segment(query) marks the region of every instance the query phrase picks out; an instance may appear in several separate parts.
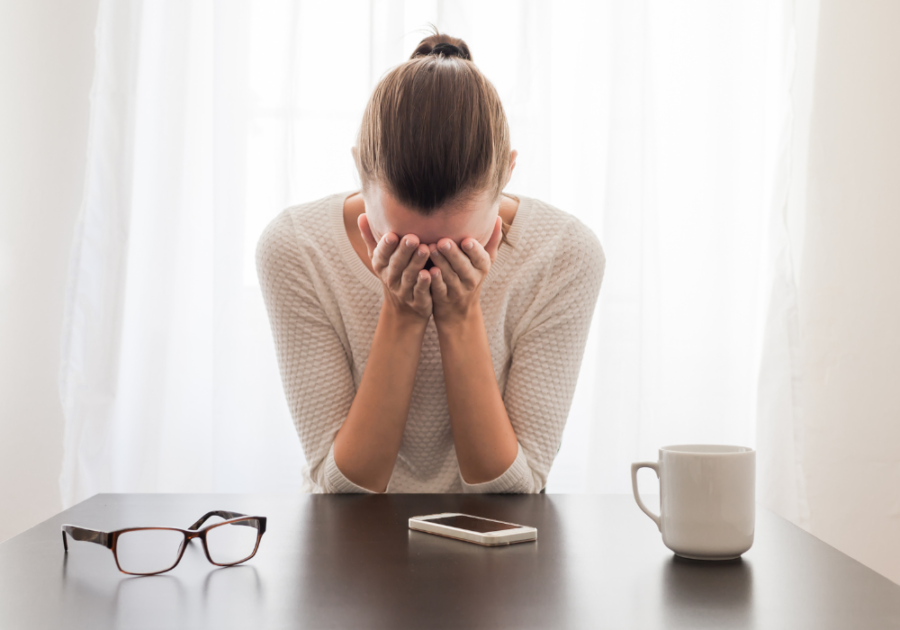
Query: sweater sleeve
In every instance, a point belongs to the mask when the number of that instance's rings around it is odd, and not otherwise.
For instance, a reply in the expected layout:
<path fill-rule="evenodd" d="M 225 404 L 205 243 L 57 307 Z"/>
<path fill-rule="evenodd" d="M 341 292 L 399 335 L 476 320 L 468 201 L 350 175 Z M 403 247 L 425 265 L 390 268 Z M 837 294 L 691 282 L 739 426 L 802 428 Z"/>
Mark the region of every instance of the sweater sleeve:
<path fill-rule="evenodd" d="M 478 484 L 467 484 L 460 474 L 463 492 L 538 493 L 545 487 L 550 469 L 559 448 L 576 386 L 589 330 L 605 269 L 605 255 L 595 233 L 573 217 L 567 229 L 561 231 L 559 243 L 544 290 L 539 293 L 540 306 L 528 326 L 515 343 L 504 398 L 505 407 L 518 440 L 518 453 L 510 467 L 496 479 Z"/>
<path fill-rule="evenodd" d="M 334 463 L 333 448 L 334 437 L 347 415 L 355 396 L 355 386 L 345 349 L 322 304 L 309 271 L 313 261 L 299 244 L 290 212 L 284 211 L 269 223 L 261 235 L 256 248 L 257 273 L 273 336 L 283 386 L 289 409 L 305 455 L 307 470 L 317 492 L 371 492 L 346 478 Z"/>

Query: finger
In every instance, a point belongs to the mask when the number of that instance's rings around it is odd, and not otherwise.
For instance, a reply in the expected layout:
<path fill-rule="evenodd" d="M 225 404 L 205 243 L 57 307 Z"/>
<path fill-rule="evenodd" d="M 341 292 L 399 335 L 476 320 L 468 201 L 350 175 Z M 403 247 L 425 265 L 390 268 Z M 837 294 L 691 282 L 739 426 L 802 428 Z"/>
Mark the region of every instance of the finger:
<path fill-rule="evenodd" d="M 431 289 L 430 291 L 432 278 L 431 274 L 424 270 L 420 270 L 417 274 L 416 278 L 416 282 L 413 288 L 413 295 L 415 303 L 424 307 L 429 307 L 432 303 Z"/>
<path fill-rule="evenodd" d="M 445 258 L 439 248 L 431 253 L 431 258 L 435 265 L 431 271 L 439 267 L 443 281 L 447 288 L 448 294 L 452 293 L 456 295 L 462 294 L 462 288 L 460 279 L 452 267 L 449 261 Z"/>
<path fill-rule="evenodd" d="M 373 234 L 369 225 L 367 216 L 365 213 L 361 213 L 358 217 L 357 224 L 368 251 L 369 258 L 371 259 L 378 243 Z"/>
<path fill-rule="evenodd" d="M 400 289 L 403 295 L 407 295 L 412 293 L 415 287 L 419 273 L 423 268 L 428 259 L 428 250 L 427 246 L 423 244 L 419 244 L 402 274 Z"/>
<path fill-rule="evenodd" d="M 468 291 L 474 290 L 479 284 L 483 276 L 482 272 L 474 267 L 470 259 L 451 238 L 445 238 L 438 241 L 438 249 L 443 256 L 448 260 L 453 270 L 460 280 L 461 285 Z"/>
<path fill-rule="evenodd" d="M 373 268 L 380 276 L 383 269 L 387 267 L 390 262 L 392 255 L 396 248 L 399 241 L 398 237 L 393 232 L 389 232 L 382 236 L 375 249 L 372 260 Z"/>
<path fill-rule="evenodd" d="M 497 251 L 502 240 L 502 218 L 498 215 L 495 221 L 494 231 L 493 231 L 490 239 L 484 248 L 488 254 L 492 263 L 495 260 Z"/>
<path fill-rule="evenodd" d="M 411 234 L 404 236 L 400 244 L 395 250 L 392 255 L 388 267 L 388 285 L 394 289 L 399 289 L 401 285 L 403 273 L 410 261 L 414 252 L 419 245 L 418 236 Z"/>
<path fill-rule="evenodd" d="M 479 271 L 483 276 L 487 274 L 490 268 L 491 262 L 491 257 L 477 239 L 471 238 L 467 238 L 462 243 L 462 251 L 469 259 L 473 267 Z"/>
<path fill-rule="evenodd" d="M 440 268 L 436 266 L 429 270 L 431 277 L 431 293 L 433 300 L 440 302 L 448 302 L 448 289 L 445 282 Z"/>

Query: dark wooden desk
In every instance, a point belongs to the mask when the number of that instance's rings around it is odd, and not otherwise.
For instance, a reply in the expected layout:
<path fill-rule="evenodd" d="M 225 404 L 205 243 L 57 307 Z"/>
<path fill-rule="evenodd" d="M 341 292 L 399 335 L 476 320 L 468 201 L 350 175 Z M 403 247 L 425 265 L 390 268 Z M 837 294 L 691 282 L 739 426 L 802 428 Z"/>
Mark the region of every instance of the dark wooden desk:
<path fill-rule="evenodd" d="M 658 530 L 628 496 L 552 495 L 522 496 L 411 495 L 366 496 L 99 494 L 0 545 L 0 629 L 55 628 L 343 628 L 593 628 L 790 628 L 900 628 L 900 587 L 770 512 L 759 507 L 754 547 L 739 560 L 715 564 L 678 559 L 663 546 Z M 219 569 L 208 563 L 199 545 L 192 545 L 176 568 L 161 576 L 131 577 L 118 573 L 111 551 L 96 544 L 75 541 L 64 555 L 59 525 L 66 522 L 104 530 L 143 525 L 187 526 L 211 508 L 268 515 L 268 528 L 256 557 L 243 565 Z M 537 526 L 539 541 L 499 548 L 486 548 L 408 530 L 408 516 L 454 510 Z"/>

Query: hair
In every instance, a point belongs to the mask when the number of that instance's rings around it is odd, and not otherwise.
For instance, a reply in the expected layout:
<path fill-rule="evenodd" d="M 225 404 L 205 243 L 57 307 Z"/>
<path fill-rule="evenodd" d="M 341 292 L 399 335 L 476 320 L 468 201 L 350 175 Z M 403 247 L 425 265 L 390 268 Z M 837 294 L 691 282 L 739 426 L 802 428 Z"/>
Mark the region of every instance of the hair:
<path fill-rule="evenodd" d="M 422 215 L 431 216 L 446 204 L 467 202 L 487 191 L 492 192 L 491 201 L 496 202 L 502 192 L 509 166 L 510 138 L 508 122 L 497 91 L 473 62 L 468 45 L 461 39 L 442 34 L 432 24 L 435 33 L 421 40 L 408 60 L 389 70 L 376 86 L 366 106 L 357 140 L 356 164 L 364 193 L 376 181 L 399 202 Z M 506 243 L 510 225 L 502 222 L 502 242 Z"/>

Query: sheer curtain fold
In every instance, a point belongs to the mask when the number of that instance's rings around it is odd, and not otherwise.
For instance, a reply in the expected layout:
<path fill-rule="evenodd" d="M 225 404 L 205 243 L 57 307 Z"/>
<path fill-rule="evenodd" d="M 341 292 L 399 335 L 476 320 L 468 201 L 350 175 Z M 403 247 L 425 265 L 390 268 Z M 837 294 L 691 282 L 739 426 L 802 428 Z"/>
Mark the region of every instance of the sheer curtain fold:
<path fill-rule="evenodd" d="M 128 236 L 130 229 L 130 213 L 109 211 L 127 205 L 132 182 L 137 52 L 133 42 L 135 27 L 141 20 L 140 6 L 128 3 L 103 3 L 101 7 L 95 32 L 95 72 L 90 98 L 91 105 L 84 198 L 76 224 L 70 258 L 59 375 L 60 395 L 66 423 L 63 460 L 60 483 L 64 508 L 111 485 L 111 414 L 118 396 L 120 359 Z"/>
<path fill-rule="evenodd" d="M 608 265 L 564 439 L 549 479 L 548 492 L 628 492 L 630 461 L 652 458 L 658 446 L 677 441 L 755 443 L 757 410 L 770 409 L 782 389 L 756 388 L 762 356 L 765 374 L 790 374 L 790 339 L 764 333 L 766 316 L 790 306 L 792 286 L 782 282 L 785 260 L 771 255 L 773 182 L 786 175 L 777 144 L 788 122 L 780 106 L 788 100 L 782 37 L 791 15 L 779 13 L 781 2 L 539 1 L 409 3 L 396 0 L 257 2 L 246 0 L 101 1 L 84 199 L 72 250 L 60 369 L 60 391 L 66 422 L 65 458 L 60 483 L 66 507 L 100 491 L 297 491 L 304 458 L 284 399 L 269 326 L 256 281 L 253 253 L 261 229 L 284 207 L 357 186 L 350 151 L 367 98 L 384 71 L 408 58 L 429 22 L 467 41 L 476 62 L 501 93 L 519 158 L 508 192 L 537 196 L 573 214 L 595 230 L 606 250 Z"/>

